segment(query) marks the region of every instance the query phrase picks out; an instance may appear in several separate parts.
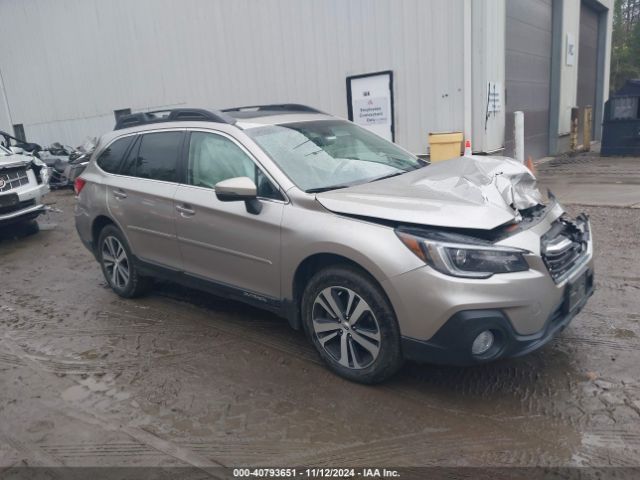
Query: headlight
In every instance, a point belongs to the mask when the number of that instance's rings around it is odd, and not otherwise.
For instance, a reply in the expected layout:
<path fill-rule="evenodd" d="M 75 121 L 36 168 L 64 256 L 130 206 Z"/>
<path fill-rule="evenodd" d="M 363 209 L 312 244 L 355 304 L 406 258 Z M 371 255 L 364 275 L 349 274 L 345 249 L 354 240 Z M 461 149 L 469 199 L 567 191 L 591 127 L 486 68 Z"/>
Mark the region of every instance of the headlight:
<path fill-rule="evenodd" d="M 529 267 L 523 255 L 527 251 L 508 247 L 460 244 L 437 240 L 432 240 L 400 231 L 396 231 L 399 238 L 412 252 L 432 267 L 440 272 L 451 276 L 482 279 L 490 277 L 495 274 L 527 271 Z"/>

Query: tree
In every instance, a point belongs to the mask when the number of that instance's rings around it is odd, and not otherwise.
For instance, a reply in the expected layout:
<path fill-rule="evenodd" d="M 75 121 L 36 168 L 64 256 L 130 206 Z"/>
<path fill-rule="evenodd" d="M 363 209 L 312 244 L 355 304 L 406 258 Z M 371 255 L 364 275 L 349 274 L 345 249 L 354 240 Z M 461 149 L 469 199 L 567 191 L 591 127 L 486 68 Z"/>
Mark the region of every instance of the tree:
<path fill-rule="evenodd" d="M 616 0 L 614 8 L 614 22 L 612 38 L 611 87 L 612 91 L 616 91 L 624 85 L 627 80 L 636 78 L 640 78 L 640 0 Z"/>

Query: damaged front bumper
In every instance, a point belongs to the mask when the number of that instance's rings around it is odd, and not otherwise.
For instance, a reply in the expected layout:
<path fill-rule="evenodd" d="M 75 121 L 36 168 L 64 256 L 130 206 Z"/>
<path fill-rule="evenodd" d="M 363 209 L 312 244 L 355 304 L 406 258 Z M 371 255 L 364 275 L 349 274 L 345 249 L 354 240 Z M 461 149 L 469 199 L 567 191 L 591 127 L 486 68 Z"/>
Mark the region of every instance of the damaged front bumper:
<path fill-rule="evenodd" d="M 543 329 L 535 333 L 527 335 L 520 334 L 515 330 L 506 313 L 501 309 L 460 311 L 451 317 L 429 341 L 422 341 L 406 337 L 402 337 L 402 350 L 406 359 L 420 363 L 427 363 L 457 366 L 468 366 L 506 358 L 522 356 L 541 348 L 567 327 L 574 317 L 580 312 L 594 292 L 594 277 L 593 270 L 588 270 L 580 280 L 584 284 L 582 294 L 577 302 L 573 303 L 575 288 L 567 286 L 562 302 L 555 308 L 547 320 Z M 485 354 L 477 356 L 472 353 L 472 346 L 475 339 L 484 331 L 493 332 L 494 344 Z"/>
<path fill-rule="evenodd" d="M 469 365 L 523 355 L 543 346 L 568 325 L 584 306 L 594 291 L 593 239 L 589 219 L 584 214 L 573 220 L 564 215 L 561 207 L 555 204 L 546 210 L 546 214 L 524 227 L 512 230 L 512 235 L 502 239 L 497 243 L 528 250 L 527 261 L 530 268 L 525 271 L 496 275 L 486 279 L 464 279 L 442 274 L 427 265 L 387 280 L 384 285 L 402 323 L 402 348 L 405 357 L 418 362 L 454 365 Z M 489 338 L 495 343 L 487 350 L 478 355 L 473 351 L 474 341 Z"/>

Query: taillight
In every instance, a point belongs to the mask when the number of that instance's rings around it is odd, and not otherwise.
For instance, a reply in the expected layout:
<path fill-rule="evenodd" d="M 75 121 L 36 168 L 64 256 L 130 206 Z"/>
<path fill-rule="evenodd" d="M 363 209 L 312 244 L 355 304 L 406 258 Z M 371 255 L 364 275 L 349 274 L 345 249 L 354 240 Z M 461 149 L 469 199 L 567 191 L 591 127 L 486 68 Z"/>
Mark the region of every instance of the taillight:
<path fill-rule="evenodd" d="M 76 195 L 79 195 L 82 190 L 86 184 L 86 181 L 80 177 L 79 177 L 75 179 L 74 184 L 74 191 Z"/>

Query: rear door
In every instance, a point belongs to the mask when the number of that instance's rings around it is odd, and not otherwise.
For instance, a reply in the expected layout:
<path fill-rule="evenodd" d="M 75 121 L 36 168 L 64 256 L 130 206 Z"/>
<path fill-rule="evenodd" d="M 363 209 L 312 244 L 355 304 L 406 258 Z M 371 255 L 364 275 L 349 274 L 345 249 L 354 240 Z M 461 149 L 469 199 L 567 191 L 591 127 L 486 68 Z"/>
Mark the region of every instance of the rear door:
<path fill-rule="evenodd" d="M 114 178 L 107 190 L 108 207 L 113 217 L 124 230 L 134 255 L 143 260 L 161 266 L 177 270 L 181 270 L 181 260 L 176 235 L 174 199 L 179 180 L 178 162 L 184 139 L 185 131 L 181 129 L 156 131 L 139 135 L 122 166 L 117 177 Z"/>
<path fill-rule="evenodd" d="M 188 153 L 185 160 L 187 165 L 185 183 L 179 186 L 175 195 L 176 221 L 178 239 L 186 273 L 195 277 L 244 290 L 246 295 L 256 294 L 274 299 L 280 299 L 280 230 L 284 204 L 284 197 L 256 164 L 248 152 L 233 138 L 220 132 L 204 131 L 191 131 L 187 136 Z M 249 213 L 244 202 L 221 202 L 216 197 L 214 187 L 219 181 L 242 176 L 251 177 L 258 186 L 258 195 L 263 208 L 258 215 Z"/>

